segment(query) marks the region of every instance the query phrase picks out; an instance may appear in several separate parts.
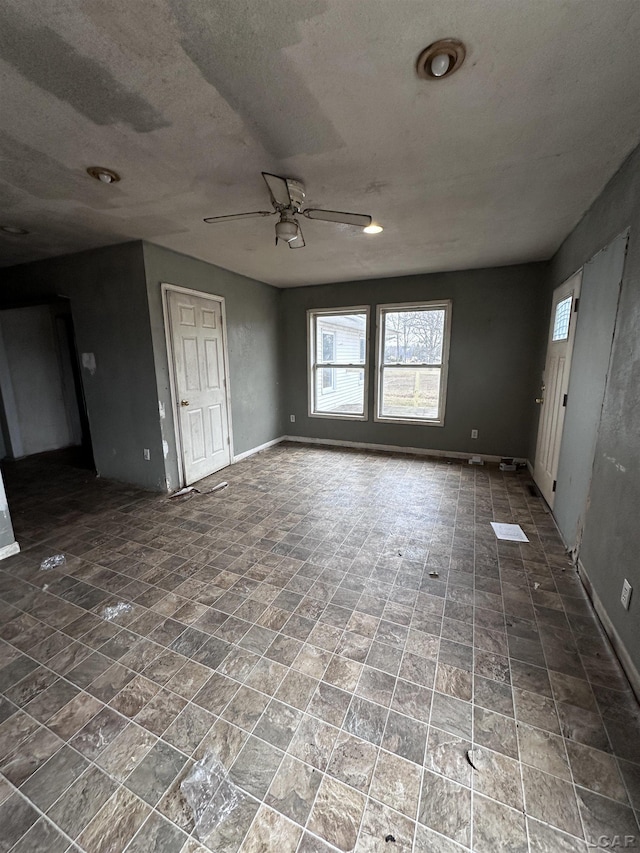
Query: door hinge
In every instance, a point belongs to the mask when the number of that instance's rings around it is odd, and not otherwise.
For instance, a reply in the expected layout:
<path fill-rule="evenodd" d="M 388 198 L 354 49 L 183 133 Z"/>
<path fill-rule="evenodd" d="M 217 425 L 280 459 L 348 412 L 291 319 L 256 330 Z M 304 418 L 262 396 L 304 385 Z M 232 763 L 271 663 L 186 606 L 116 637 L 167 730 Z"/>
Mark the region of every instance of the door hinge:
<path fill-rule="evenodd" d="M 556 492 L 557 481 L 555 480 L 553 481 L 552 492 L 556 493 L 554 492 Z"/>
<path fill-rule="evenodd" d="M 577 313 L 579 309 L 579 305 L 580 299 L 579 297 L 576 297 L 574 301 L 574 313 Z"/>
<path fill-rule="evenodd" d="M 567 394 L 565 394 L 564 393 L 562 406 L 565 407 L 567 406 Z"/>

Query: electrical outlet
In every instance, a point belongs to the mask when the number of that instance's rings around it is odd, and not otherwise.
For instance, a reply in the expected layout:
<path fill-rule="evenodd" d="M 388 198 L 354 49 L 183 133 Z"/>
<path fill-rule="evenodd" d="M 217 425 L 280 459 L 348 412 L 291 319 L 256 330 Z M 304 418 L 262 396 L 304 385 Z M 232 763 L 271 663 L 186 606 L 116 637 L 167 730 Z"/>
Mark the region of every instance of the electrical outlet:
<path fill-rule="evenodd" d="M 476 429 L 472 429 L 471 432 L 471 438 L 473 439 L 477 439 L 478 437 L 478 430 Z"/>
<path fill-rule="evenodd" d="M 296 417 L 294 414 L 291 414 L 290 417 L 290 421 L 291 423 L 295 423 Z"/>
<path fill-rule="evenodd" d="M 149 461 L 150 461 L 150 449 L 145 449 L 144 448 L 143 453 L 144 460 Z"/>
<path fill-rule="evenodd" d="M 621 602 L 623 607 L 628 610 L 629 608 L 632 591 L 632 586 L 626 578 L 623 583 L 622 591 L 621 596 Z"/>

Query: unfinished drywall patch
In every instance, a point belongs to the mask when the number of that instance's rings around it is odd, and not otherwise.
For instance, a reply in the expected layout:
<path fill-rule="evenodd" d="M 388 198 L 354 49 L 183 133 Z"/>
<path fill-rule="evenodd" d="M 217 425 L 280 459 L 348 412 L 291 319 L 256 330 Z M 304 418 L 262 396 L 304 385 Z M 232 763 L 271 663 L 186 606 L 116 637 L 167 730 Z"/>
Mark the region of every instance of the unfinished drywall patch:
<path fill-rule="evenodd" d="M 89 372 L 91 376 L 95 375 L 96 369 L 96 362 L 94 353 L 82 353 L 81 359 L 83 368 Z"/>
<path fill-rule="evenodd" d="M 615 458 L 610 456 L 605 453 L 603 455 L 605 460 L 612 464 L 617 470 L 623 473 L 626 473 L 627 469 L 625 466 L 618 462 Z"/>
<path fill-rule="evenodd" d="M 16 68 L 24 77 L 50 93 L 99 125 L 127 124 L 139 132 L 147 132 L 169 126 L 169 122 L 153 107 L 139 95 L 127 89 L 97 61 L 80 53 L 49 27 L 41 26 L 37 21 L 37 11 L 34 10 L 35 22 L 5 2 L 0 12 L 0 51 L 4 61 Z M 82 87 L 78 86 L 79 79 L 83 81 Z"/>
<path fill-rule="evenodd" d="M 636 590 L 640 584 L 640 528 L 638 521 L 640 510 L 640 432 L 637 427 L 640 421 L 640 260 L 640 148 L 636 148 L 552 259 L 550 287 L 562 281 L 603 246 L 608 244 L 629 227 L 629 238 L 606 388 L 598 431 L 589 495 L 580 550 L 580 559 L 612 627 L 636 669 L 640 669 L 639 597 L 626 611 L 620 604 L 622 584 L 626 578 Z"/>
<path fill-rule="evenodd" d="M 234 0 L 212 3 L 185 4 L 182 0 L 170 0 L 170 6 L 183 34 L 181 41 L 183 49 L 205 78 L 222 96 L 269 153 L 279 160 L 302 154 L 316 154 L 341 148 L 344 143 L 286 55 L 285 48 L 300 42 L 299 23 L 324 14 L 327 5 L 320 0 L 299 0 L 289 5 L 286 16 L 265 14 L 261 9 L 251 14 L 246 6 Z M 282 103 L 287 103 L 287 120 L 282 120 Z"/>
<path fill-rule="evenodd" d="M 582 282 L 566 409 L 557 476 L 557 487 L 554 504 L 554 515 L 568 550 L 574 549 L 584 520 L 604 395 L 610 364 L 610 359 L 627 247 L 628 232 L 624 231 L 618 238 L 588 261 L 583 267 Z"/>

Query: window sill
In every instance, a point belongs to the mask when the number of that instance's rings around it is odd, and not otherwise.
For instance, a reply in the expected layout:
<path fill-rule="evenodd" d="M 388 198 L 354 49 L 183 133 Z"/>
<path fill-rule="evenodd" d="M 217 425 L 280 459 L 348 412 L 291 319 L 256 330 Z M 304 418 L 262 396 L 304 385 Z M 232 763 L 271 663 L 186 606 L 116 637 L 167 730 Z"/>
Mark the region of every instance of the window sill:
<path fill-rule="evenodd" d="M 307 417 L 314 418 L 357 421 L 368 421 L 368 415 L 349 415 L 343 414 L 321 413 L 317 413 L 309 412 Z"/>
<path fill-rule="evenodd" d="M 374 416 L 374 422 L 385 423 L 408 424 L 426 426 L 444 427 L 444 419 L 436 420 L 430 420 L 414 418 L 384 417 L 385 416 Z"/>

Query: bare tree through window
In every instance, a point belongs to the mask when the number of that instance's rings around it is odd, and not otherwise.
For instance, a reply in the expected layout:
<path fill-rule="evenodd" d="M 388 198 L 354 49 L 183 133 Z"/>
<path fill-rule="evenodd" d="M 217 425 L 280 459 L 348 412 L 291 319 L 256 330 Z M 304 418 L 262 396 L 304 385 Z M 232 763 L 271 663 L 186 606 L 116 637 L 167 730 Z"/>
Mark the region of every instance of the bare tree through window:
<path fill-rule="evenodd" d="M 442 416 L 443 392 L 443 364 L 446 328 L 446 318 L 447 306 L 440 303 L 433 306 L 409 306 L 405 309 L 381 306 L 380 311 L 382 340 L 381 349 L 381 367 L 379 376 L 378 417 L 386 419 L 412 420 L 439 423 Z"/>

